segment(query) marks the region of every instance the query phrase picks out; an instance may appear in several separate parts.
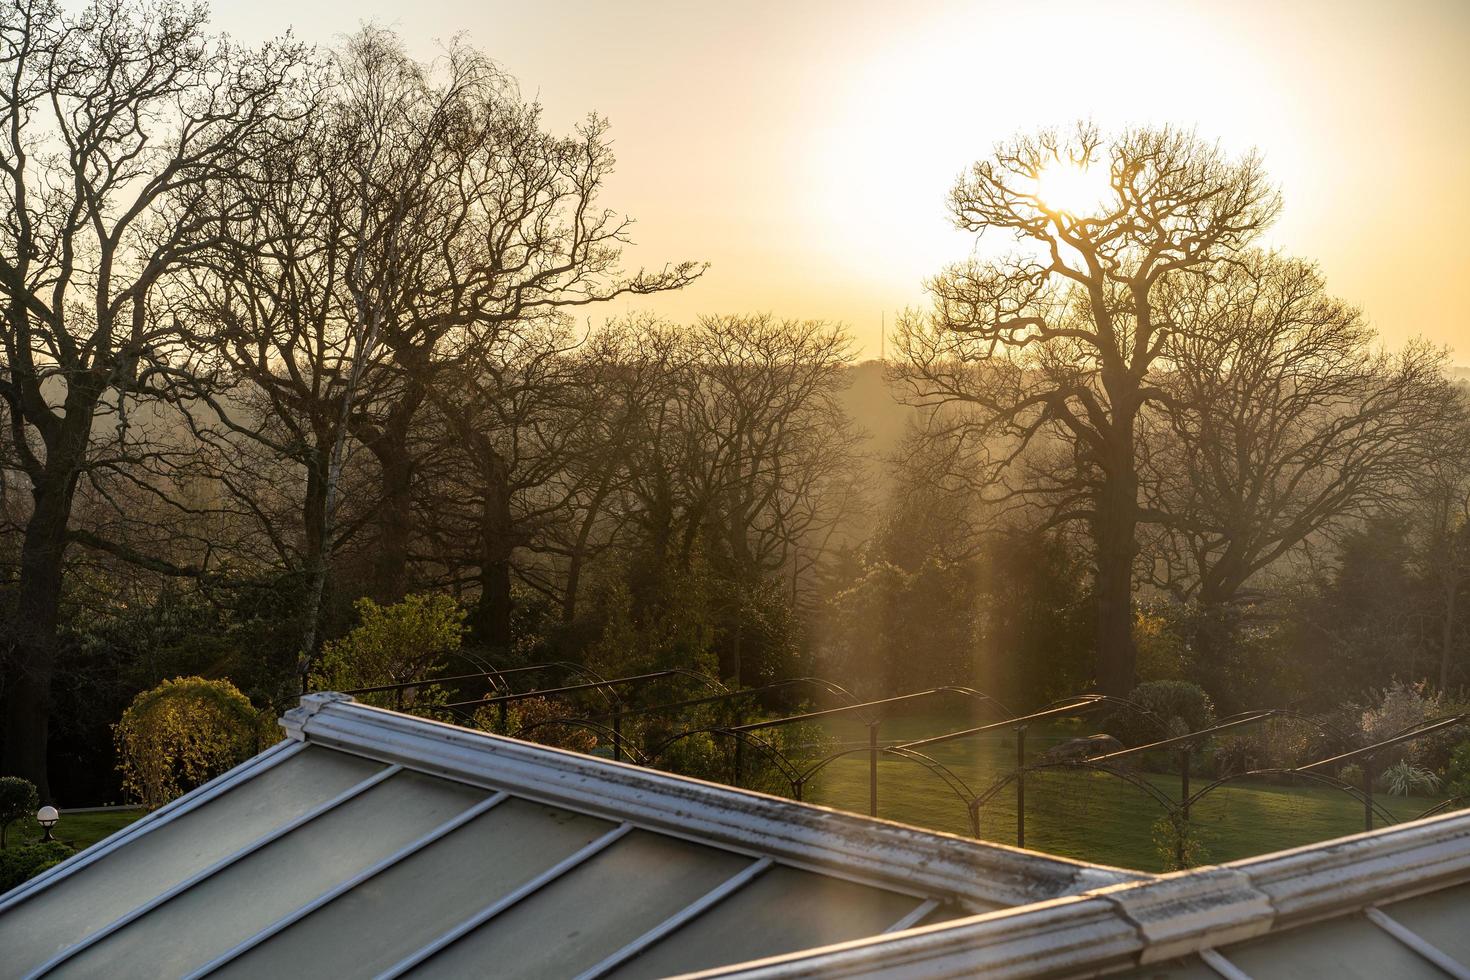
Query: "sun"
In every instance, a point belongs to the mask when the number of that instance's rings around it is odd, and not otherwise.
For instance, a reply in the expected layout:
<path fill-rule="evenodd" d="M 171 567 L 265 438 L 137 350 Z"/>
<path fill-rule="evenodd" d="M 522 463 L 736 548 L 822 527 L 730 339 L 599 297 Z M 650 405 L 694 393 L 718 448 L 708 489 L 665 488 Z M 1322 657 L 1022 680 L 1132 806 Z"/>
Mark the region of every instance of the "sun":
<path fill-rule="evenodd" d="M 1066 162 L 1054 162 L 1039 171 L 1036 178 L 1035 195 L 1047 209 L 1062 212 L 1074 217 L 1089 216 L 1099 212 L 1104 202 L 1113 194 L 1107 168 L 1102 166 L 1082 166 Z"/>

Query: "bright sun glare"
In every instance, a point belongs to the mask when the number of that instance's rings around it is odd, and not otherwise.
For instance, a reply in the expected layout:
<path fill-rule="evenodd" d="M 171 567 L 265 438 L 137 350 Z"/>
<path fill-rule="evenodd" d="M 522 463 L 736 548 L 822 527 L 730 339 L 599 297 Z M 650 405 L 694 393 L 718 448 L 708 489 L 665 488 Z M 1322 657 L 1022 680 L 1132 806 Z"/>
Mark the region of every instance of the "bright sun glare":
<path fill-rule="evenodd" d="M 1086 167 L 1064 162 L 1055 162 L 1039 171 L 1036 180 L 1036 196 L 1050 209 L 1061 211 L 1073 216 L 1091 215 L 1097 212 L 1103 203 L 1112 194 L 1107 167 L 1100 166 Z"/>

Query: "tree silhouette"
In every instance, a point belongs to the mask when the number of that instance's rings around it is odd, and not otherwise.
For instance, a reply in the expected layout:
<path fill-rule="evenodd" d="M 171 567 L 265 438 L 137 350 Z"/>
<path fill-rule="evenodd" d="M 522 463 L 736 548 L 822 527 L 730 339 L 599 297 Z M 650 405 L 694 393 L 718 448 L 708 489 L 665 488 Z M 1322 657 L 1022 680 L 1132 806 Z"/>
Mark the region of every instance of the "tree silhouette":
<path fill-rule="evenodd" d="M 1137 435 L 1144 405 L 1166 396 L 1154 372 L 1180 325 L 1161 301 L 1176 281 L 1218 273 L 1272 221 L 1280 203 L 1254 154 L 1235 160 L 1190 133 L 1168 128 L 1131 128 L 1109 139 L 1086 123 L 1066 133 L 1047 132 L 1006 143 L 959 178 L 949 204 L 957 227 L 980 234 L 997 233 L 1014 241 L 1017 251 L 995 258 L 977 257 L 943 271 L 928 284 L 933 309 L 905 316 L 897 331 L 914 402 L 931 410 L 933 431 L 957 437 L 987 460 L 980 483 L 990 497 L 1044 507 L 1046 525 L 1081 522 L 1090 530 L 1097 605 L 1098 683 L 1105 693 L 1125 695 L 1133 683 L 1132 594 L 1139 522 L 1149 516 L 1139 502 Z M 1059 169 L 1106 174 L 1105 188 L 1094 207 L 1046 201 L 1047 176 Z"/>

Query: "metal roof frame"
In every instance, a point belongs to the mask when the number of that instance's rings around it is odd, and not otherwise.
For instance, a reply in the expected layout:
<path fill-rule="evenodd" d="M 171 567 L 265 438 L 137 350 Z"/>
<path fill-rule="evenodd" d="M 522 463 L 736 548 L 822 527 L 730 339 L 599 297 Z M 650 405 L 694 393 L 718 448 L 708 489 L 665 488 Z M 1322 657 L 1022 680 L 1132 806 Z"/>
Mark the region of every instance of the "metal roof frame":
<path fill-rule="evenodd" d="M 281 721 L 288 739 L 0 898 L 0 916 L 72 875 L 314 746 L 373 761 L 383 767 L 226 853 L 156 894 L 139 895 L 134 906 L 25 972 L 27 977 L 42 977 L 203 881 L 404 771 L 416 772 L 477 788 L 487 794 L 320 891 L 186 973 L 205 977 L 506 801 L 518 798 L 598 818 L 608 828 L 482 908 L 470 908 L 378 975 L 397 978 L 543 890 L 637 829 L 707 845 L 746 859 L 675 909 L 582 969 L 581 980 L 612 974 L 778 866 L 806 870 L 911 898 L 913 903 L 867 938 L 707 970 L 697 976 L 780 978 L 807 976 L 1090 975 L 1136 969 L 1190 957 L 1229 980 L 1248 976 L 1230 959 L 1235 944 L 1341 916 L 1361 914 L 1360 928 L 1383 935 L 1442 973 L 1470 980 L 1470 969 L 1382 907 L 1402 899 L 1470 883 L 1470 812 L 1459 812 L 1243 861 L 1161 876 L 1146 875 L 923 830 L 449 725 L 361 704 L 342 694 L 307 694 Z M 920 925 L 942 908 L 968 917 Z"/>
<path fill-rule="evenodd" d="M 619 821 L 627 820 L 658 832 L 719 845 L 892 890 L 945 895 L 974 910 L 1011 907 L 1148 877 L 1141 873 L 1065 859 L 908 826 L 472 730 L 360 704 L 341 694 L 323 693 L 304 696 L 300 707 L 287 713 L 280 722 L 290 738 L 335 749 Z"/>
<path fill-rule="evenodd" d="M 381 767 L 280 824 L 236 846 L 158 892 L 141 894 L 37 965 L 17 964 L 27 977 L 40 977 L 60 968 L 204 882 L 402 772 L 415 772 L 483 790 L 488 795 L 337 881 L 325 882 L 312 896 L 186 971 L 186 976 L 203 978 L 507 800 L 518 798 L 608 821 L 611 829 L 479 910 L 469 909 L 440 934 L 379 975 L 385 978 L 401 976 L 576 868 L 635 829 L 712 846 L 749 861 L 711 888 L 582 972 L 587 979 L 611 973 L 778 865 L 812 872 L 913 899 L 879 934 L 903 932 L 945 907 L 959 915 L 1031 903 L 1142 878 L 1140 874 L 991 845 L 462 728 L 358 703 L 343 694 L 311 693 L 280 720 L 288 739 L 0 898 L 0 916 L 142 837 L 167 829 L 171 823 L 314 746 L 378 763 Z"/>
<path fill-rule="evenodd" d="M 1248 975 L 1230 962 L 1230 945 L 1272 933 L 1359 912 L 1378 928 L 1451 977 L 1470 978 L 1470 966 L 1453 959 L 1381 910 L 1380 905 L 1470 882 L 1470 810 L 1218 866 L 1195 869 L 922 928 L 700 972 L 690 976 L 760 978 L 887 976 L 985 976 L 989 978 L 1097 975 L 1164 963 L 1194 954 L 1219 975 L 1234 980 Z"/>

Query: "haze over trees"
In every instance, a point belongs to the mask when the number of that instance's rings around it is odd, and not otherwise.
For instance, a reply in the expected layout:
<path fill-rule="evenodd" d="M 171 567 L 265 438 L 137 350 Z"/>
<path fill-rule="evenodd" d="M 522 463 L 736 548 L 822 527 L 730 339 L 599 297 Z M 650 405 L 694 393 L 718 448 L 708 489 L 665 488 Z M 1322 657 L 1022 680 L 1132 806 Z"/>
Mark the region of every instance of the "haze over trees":
<path fill-rule="evenodd" d="M 1106 138 L 1089 124 L 1005 143 L 958 180 L 950 199 L 957 227 L 1013 238 L 1017 251 L 947 268 L 929 283 L 934 307 L 901 322 L 902 376 L 916 405 L 930 410 L 928 433 L 976 462 L 968 477 L 985 499 L 1027 509 L 1041 527 L 1081 526 L 1091 559 L 1096 607 L 1097 680 L 1103 692 L 1123 696 L 1135 683 L 1133 597 L 1145 525 L 1161 527 L 1159 563 L 1180 595 L 1215 609 L 1235 597 L 1250 578 L 1327 525 L 1381 504 L 1413 465 L 1432 454 L 1459 410 L 1443 376 L 1443 354 L 1415 347 L 1396 359 L 1370 352 L 1370 335 L 1355 313 L 1329 298 L 1311 266 L 1250 249 L 1281 205 L 1256 156 L 1234 159 L 1188 131 L 1143 127 Z M 1079 202 L 1077 180 L 1089 172 L 1098 179 Z"/>
<path fill-rule="evenodd" d="M 0 574 L 3 770 L 87 803 L 113 791 L 110 727 L 139 692 L 175 676 L 228 680 L 266 712 L 320 676 L 399 678 L 400 669 L 345 662 L 354 630 L 441 605 L 456 637 L 446 670 L 564 660 L 612 674 L 681 666 L 747 686 L 816 672 L 871 695 L 946 684 L 976 685 L 1018 708 L 1089 688 L 1127 694 L 1137 679 L 1196 679 L 1221 705 L 1346 698 L 1396 678 L 1451 687 L 1467 678 L 1467 422 L 1443 352 L 1419 345 L 1380 351 L 1364 316 L 1333 296 L 1312 263 L 1258 249 L 1282 202 L 1257 156 L 1233 157 L 1190 131 L 1158 126 L 1108 135 L 1088 125 L 1006 141 L 955 184 L 950 218 L 991 246 L 929 282 L 932 305 L 901 320 L 898 363 L 857 365 L 843 326 L 760 311 L 711 313 L 680 325 L 598 304 L 696 286 L 705 266 L 684 256 L 641 267 L 625 255 L 633 220 L 603 198 L 614 164 L 609 124 L 595 115 L 561 134 L 490 58 L 461 41 L 422 63 L 390 32 L 369 26 L 325 53 L 285 42 L 248 50 L 209 35 L 201 11 L 142 0 L 102 0 L 75 12 L 15 1 L 0 8 L 0 183 L 8 205 L 0 230 Z M 1092 175 L 1084 195 L 1058 178 Z M 888 446 L 868 430 L 906 432 Z"/>

